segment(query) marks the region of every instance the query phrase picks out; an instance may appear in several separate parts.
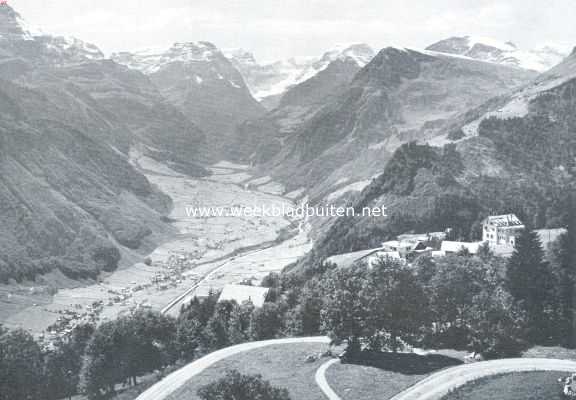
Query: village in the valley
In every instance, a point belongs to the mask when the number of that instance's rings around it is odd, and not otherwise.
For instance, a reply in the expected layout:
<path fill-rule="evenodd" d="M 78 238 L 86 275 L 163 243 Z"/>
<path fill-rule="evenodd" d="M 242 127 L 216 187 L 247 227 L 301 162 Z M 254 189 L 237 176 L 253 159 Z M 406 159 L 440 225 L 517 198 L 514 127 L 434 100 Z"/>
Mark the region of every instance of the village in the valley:
<path fill-rule="evenodd" d="M 483 246 L 497 256 L 508 257 L 513 253 L 516 239 L 526 227 L 515 214 L 488 216 L 482 223 L 482 241 L 471 242 L 447 240 L 451 231 L 399 235 L 396 240 L 383 242 L 380 247 L 348 253 L 339 254 L 327 258 L 324 263 L 335 265 L 340 268 L 346 268 L 358 263 L 364 263 L 369 266 L 382 259 L 391 259 L 408 264 L 419 257 L 426 256 L 437 258 L 453 254 L 477 255 Z M 135 300 L 135 295 L 149 291 L 183 290 L 187 285 L 196 289 L 199 278 L 193 272 L 201 255 L 193 253 L 173 254 L 164 262 L 152 263 L 149 258 L 143 262 L 156 271 L 147 283 L 137 283 L 117 289 L 107 289 L 108 301 L 99 300 L 87 305 L 77 304 L 70 308 L 57 311 L 59 315 L 55 323 L 38 336 L 46 348 L 50 348 L 55 343 L 69 335 L 77 325 L 98 323 L 109 319 L 102 314 L 106 307 L 120 307 L 127 312 L 153 308 L 147 300 Z M 262 306 L 266 300 L 270 289 L 258 286 L 259 282 L 252 279 L 245 279 L 238 282 L 229 283 L 213 289 L 220 292 L 219 301 L 235 301 L 239 304 L 249 301 L 257 308 Z M 545 249 L 567 230 L 564 228 L 536 230 L 542 244 Z M 188 288 L 183 295 L 179 296 L 171 307 L 164 307 L 166 312 L 171 308 L 177 313 L 180 308 L 190 302 L 193 297 L 202 297 L 207 295 L 208 291 L 198 294 Z"/>

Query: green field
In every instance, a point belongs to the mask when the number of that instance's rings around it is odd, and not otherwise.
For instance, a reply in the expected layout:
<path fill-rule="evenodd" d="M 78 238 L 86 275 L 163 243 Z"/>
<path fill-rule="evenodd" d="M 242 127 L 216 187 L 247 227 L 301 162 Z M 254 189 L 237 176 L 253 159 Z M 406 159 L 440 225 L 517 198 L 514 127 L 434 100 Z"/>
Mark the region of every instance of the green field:
<path fill-rule="evenodd" d="M 315 381 L 316 370 L 329 358 L 322 358 L 314 362 L 306 362 L 306 357 L 312 354 L 316 355 L 327 350 L 328 345 L 312 344 L 305 344 L 275 345 L 235 355 L 217 363 L 193 378 L 170 396 L 166 400 L 200 400 L 196 393 L 199 388 L 224 376 L 227 370 L 235 369 L 245 374 L 260 374 L 274 385 L 288 389 L 293 400 L 326 400 Z"/>
<path fill-rule="evenodd" d="M 561 393 L 562 385 L 556 381 L 568 374 L 565 372 L 523 372 L 517 373 L 505 374 L 483 378 L 465 385 L 455 390 L 450 394 L 444 397 L 442 400 L 548 400 L 563 400 Z"/>

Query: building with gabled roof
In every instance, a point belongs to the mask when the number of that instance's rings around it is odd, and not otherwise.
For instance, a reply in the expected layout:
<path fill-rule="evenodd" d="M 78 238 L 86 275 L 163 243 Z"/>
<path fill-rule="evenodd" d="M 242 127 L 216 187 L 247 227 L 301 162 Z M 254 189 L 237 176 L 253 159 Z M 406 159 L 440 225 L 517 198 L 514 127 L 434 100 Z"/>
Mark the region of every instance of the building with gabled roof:
<path fill-rule="evenodd" d="M 482 223 L 482 235 L 483 241 L 488 243 L 491 248 L 503 246 L 508 247 L 515 247 L 516 239 L 520 235 L 525 228 L 525 226 L 515 214 L 504 214 L 506 215 L 488 216 Z"/>
<path fill-rule="evenodd" d="M 269 288 L 254 286 L 229 284 L 225 285 L 219 297 L 218 302 L 227 301 L 235 301 L 239 304 L 249 301 L 257 308 L 262 307 L 268 295 L 270 289 Z"/>

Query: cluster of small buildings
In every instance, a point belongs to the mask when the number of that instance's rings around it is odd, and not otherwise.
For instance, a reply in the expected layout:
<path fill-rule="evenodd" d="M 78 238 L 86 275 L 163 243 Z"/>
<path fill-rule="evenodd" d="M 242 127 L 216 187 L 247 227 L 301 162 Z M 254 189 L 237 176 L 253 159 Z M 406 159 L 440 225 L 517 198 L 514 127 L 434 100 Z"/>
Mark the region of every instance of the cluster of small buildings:
<path fill-rule="evenodd" d="M 84 308 L 81 304 L 77 304 L 74 306 L 74 310 L 60 310 L 57 312 L 59 315 L 55 322 L 47 328 L 45 333 L 40 334 L 38 338 L 43 349 L 47 351 L 52 350 L 57 342 L 65 339 L 71 334 L 76 326 L 83 324 L 95 324 L 98 320 L 104 305 L 102 301 L 96 301 Z"/>
<path fill-rule="evenodd" d="M 447 241 L 448 232 L 435 232 L 423 234 L 406 234 L 398 236 L 396 240 L 389 241 L 382 243 L 381 247 L 349 253 L 335 255 L 328 258 L 324 261 L 345 268 L 359 262 L 365 262 L 368 266 L 383 258 L 388 258 L 404 262 L 408 262 L 421 255 L 427 255 L 434 258 L 465 252 L 472 255 L 477 254 L 481 247 L 486 244 L 494 254 L 505 257 L 509 256 L 513 253 L 517 239 L 526 227 L 516 215 L 512 214 L 488 216 L 482 223 L 482 240 L 475 242 Z M 545 248 L 566 230 L 559 227 L 559 229 L 545 229 L 536 231 Z"/>
<path fill-rule="evenodd" d="M 130 306 L 130 312 L 140 309 L 150 309 L 150 305 L 146 304 L 146 300 L 139 302 L 134 301 L 134 294 L 154 287 L 158 290 L 166 290 L 171 287 L 175 287 L 186 279 L 184 272 L 193 268 L 196 264 L 196 260 L 199 256 L 198 252 L 183 254 L 173 254 L 164 262 L 153 267 L 162 269 L 155 272 L 149 282 L 139 283 L 135 281 L 124 287 L 107 289 L 108 297 L 106 301 L 98 300 L 86 306 L 79 304 L 74 305 L 74 309 L 57 310 L 59 315 L 56 321 L 43 333 L 38 338 L 46 350 L 53 348 L 55 342 L 62 340 L 69 336 L 76 326 L 83 324 L 97 324 L 101 319 L 106 321 L 107 317 L 100 318 L 105 307 L 111 307 L 117 305 Z M 151 264 L 145 263 L 146 265 L 151 266 Z"/>

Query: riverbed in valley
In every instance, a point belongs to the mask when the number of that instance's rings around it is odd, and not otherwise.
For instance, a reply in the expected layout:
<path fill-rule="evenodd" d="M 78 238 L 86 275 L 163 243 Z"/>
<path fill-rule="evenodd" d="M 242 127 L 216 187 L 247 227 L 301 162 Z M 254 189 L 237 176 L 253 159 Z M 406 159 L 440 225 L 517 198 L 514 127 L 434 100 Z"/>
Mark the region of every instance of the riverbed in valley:
<path fill-rule="evenodd" d="M 99 282 L 61 290 L 41 303 L 28 306 L 12 314 L 2 322 L 7 326 L 24 328 L 38 335 L 55 322 L 72 319 L 77 320 L 96 314 L 99 321 L 106 320 L 138 308 L 165 310 L 176 316 L 183 300 L 195 295 L 203 295 L 212 290 L 219 290 L 226 284 L 250 281 L 254 285 L 271 272 L 278 272 L 310 250 L 309 227 L 304 220 L 291 220 L 283 216 L 222 216 L 194 217 L 187 214 L 186 207 L 273 207 L 278 208 L 294 206 L 294 201 L 288 196 L 283 196 L 283 187 L 268 178 L 253 178 L 246 166 L 222 163 L 210 167 L 212 175 L 206 178 L 192 178 L 173 171 L 165 165 L 135 153 L 131 160 L 158 188 L 172 198 L 173 206 L 170 219 L 178 233 L 149 254 L 149 263 L 140 262 L 106 276 Z"/>

